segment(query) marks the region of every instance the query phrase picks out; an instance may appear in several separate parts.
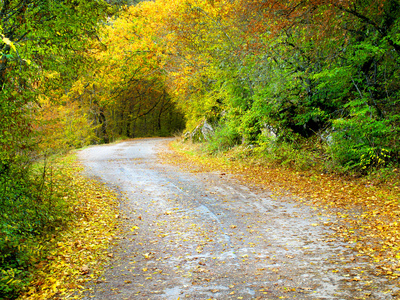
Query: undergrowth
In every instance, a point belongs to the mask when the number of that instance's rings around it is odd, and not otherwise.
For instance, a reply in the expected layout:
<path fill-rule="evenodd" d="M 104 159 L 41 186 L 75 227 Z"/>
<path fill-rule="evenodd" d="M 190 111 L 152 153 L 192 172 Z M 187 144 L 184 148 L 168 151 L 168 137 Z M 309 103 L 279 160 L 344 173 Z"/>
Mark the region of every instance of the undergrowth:
<path fill-rule="evenodd" d="M 110 240 L 102 238 L 113 232 L 114 227 L 116 196 L 99 183 L 92 182 L 79 173 L 83 170 L 76 164 L 74 157 L 70 155 L 34 164 L 27 170 L 18 174 L 2 173 L 0 177 L 1 182 L 0 227 L 0 299 L 48 299 L 52 297 L 70 294 L 76 289 L 80 287 L 78 277 L 85 275 L 81 267 L 100 255 L 95 251 L 90 253 L 90 257 L 85 257 L 85 252 L 75 247 L 75 251 L 83 252 L 78 260 L 72 263 L 71 258 L 78 259 L 73 255 L 74 249 L 66 251 L 69 246 L 85 244 L 88 249 L 94 244 L 96 249 L 106 249 Z M 92 216 L 100 217 L 104 225 L 98 224 L 93 220 L 87 220 Z M 98 232 L 99 228 L 104 232 L 101 239 Z M 96 234 L 96 238 L 90 235 Z"/>
<path fill-rule="evenodd" d="M 347 153 L 341 144 L 341 151 L 337 151 L 338 145 L 330 145 L 317 136 L 306 138 L 296 138 L 288 141 L 267 137 L 261 138 L 251 143 L 247 142 L 243 143 L 238 137 L 236 133 L 226 128 L 221 131 L 217 131 L 215 135 L 211 137 L 209 141 L 202 143 L 197 146 L 200 152 L 217 156 L 229 156 L 231 160 L 246 158 L 248 162 L 251 161 L 271 167 L 286 168 L 296 172 L 305 172 L 329 174 L 344 178 L 361 178 L 366 182 L 370 181 L 381 184 L 388 183 L 392 185 L 400 182 L 400 167 L 392 157 L 389 151 L 385 149 L 366 148 L 358 160 L 352 160 L 351 163 L 342 163 L 345 159 L 341 156 L 345 156 L 352 151 L 351 147 L 347 147 Z"/>
<path fill-rule="evenodd" d="M 45 235 L 54 233 L 67 224 L 72 217 L 68 209 L 68 204 L 62 196 L 64 194 L 63 183 L 55 179 L 60 172 L 60 168 L 56 168 L 46 159 L 44 162 L 34 164 L 24 169 L 19 169 L 9 166 L 0 174 L 0 275 L 0 298 L 10 299 L 15 298 L 22 289 L 28 284 L 31 279 L 30 269 L 35 257 L 41 256 L 42 250 L 36 247 L 37 241 Z"/>

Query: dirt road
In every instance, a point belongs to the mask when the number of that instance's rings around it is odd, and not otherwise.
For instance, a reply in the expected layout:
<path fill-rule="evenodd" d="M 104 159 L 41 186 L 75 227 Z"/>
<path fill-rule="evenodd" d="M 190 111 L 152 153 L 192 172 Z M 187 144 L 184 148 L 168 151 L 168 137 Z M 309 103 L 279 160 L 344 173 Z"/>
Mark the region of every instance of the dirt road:
<path fill-rule="evenodd" d="M 279 198 L 261 187 L 248 187 L 238 181 L 230 174 L 224 174 L 223 170 L 213 173 L 191 173 L 181 168 L 160 163 L 157 152 L 166 149 L 169 139 L 144 139 L 123 142 L 118 144 L 90 147 L 80 152 L 80 158 L 86 167 L 88 173 L 119 189 L 128 198 L 121 205 L 121 217 L 123 221 L 123 229 L 113 249 L 113 259 L 103 278 L 92 283 L 93 292 L 87 294 L 86 299 L 279 299 L 394 299 L 395 286 L 383 277 L 376 276 L 366 258 L 351 250 L 351 246 L 330 237 L 331 231 L 327 225 L 334 220 L 328 215 L 301 204 L 289 198 Z"/>

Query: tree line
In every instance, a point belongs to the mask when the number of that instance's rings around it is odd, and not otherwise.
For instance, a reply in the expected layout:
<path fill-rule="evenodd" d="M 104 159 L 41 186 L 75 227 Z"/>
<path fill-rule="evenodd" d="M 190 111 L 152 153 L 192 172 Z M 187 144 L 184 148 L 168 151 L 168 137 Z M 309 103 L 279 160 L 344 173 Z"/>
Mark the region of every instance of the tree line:
<path fill-rule="evenodd" d="M 398 163 L 399 69 L 400 38 L 399 27 L 400 2 L 396 0 L 370 1 L 366 0 L 350 1 L 311 0 L 273 1 L 248 0 L 238 1 L 195 0 L 191 1 L 160 1 L 144 2 L 137 6 L 126 9 L 126 16 L 132 20 L 144 19 L 151 40 L 146 44 L 166 76 L 168 91 L 187 118 L 187 128 L 191 130 L 205 120 L 215 126 L 215 134 L 211 138 L 211 151 L 227 149 L 238 144 L 257 146 L 258 151 L 284 163 L 299 161 L 290 154 L 307 148 L 308 156 L 300 165 L 314 164 L 317 159 L 324 158 L 326 168 L 342 172 L 353 171 L 364 172 Z"/>

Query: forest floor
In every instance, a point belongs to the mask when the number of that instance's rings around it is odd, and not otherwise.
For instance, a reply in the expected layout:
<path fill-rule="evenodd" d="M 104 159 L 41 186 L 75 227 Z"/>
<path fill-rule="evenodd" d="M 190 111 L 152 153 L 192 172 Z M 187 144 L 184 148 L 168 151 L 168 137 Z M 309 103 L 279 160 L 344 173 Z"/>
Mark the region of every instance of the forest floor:
<path fill-rule="evenodd" d="M 173 152 L 169 147 L 170 139 L 142 139 L 121 142 L 117 144 L 91 147 L 81 151 L 79 155 L 89 174 L 117 189 L 125 197 L 120 206 L 120 231 L 108 252 L 111 260 L 103 275 L 88 283 L 84 299 L 323 299 L 396 299 L 399 295 L 399 239 L 397 222 L 400 211 L 396 195 L 375 186 L 337 180 L 324 175 L 287 172 L 281 169 L 273 169 L 254 163 L 250 165 L 229 157 L 196 156 L 191 145 L 175 144 Z"/>
<path fill-rule="evenodd" d="M 117 229 L 117 220 L 119 200 L 117 194 L 98 180 L 90 179 L 83 174 L 83 167 L 77 162 L 76 155 L 70 154 L 62 158 L 58 158 L 51 164 L 52 186 L 54 195 L 62 196 L 68 205 L 69 212 L 64 217 L 64 221 L 55 229 L 34 237 L 32 243 L 23 242 L 19 247 L 29 247 L 30 253 L 36 253 L 31 258 L 31 266 L 29 270 L 31 275 L 31 282 L 18 298 L 20 300 L 68 299 L 73 295 L 80 297 L 76 292 L 82 290 L 86 281 L 96 278 L 102 274 L 103 267 L 111 258 L 107 253 Z"/>

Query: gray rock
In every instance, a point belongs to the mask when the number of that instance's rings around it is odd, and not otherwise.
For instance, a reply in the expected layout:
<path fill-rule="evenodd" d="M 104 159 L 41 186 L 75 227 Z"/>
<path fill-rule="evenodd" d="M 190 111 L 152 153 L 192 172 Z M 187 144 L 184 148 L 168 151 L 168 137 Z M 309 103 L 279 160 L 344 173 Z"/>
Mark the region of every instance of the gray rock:
<path fill-rule="evenodd" d="M 192 131 L 184 134 L 184 139 L 185 141 L 190 139 L 193 143 L 197 143 L 209 140 L 210 138 L 214 133 L 214 129 L 211 125 L 207 120 L 204 120 Z"/>

